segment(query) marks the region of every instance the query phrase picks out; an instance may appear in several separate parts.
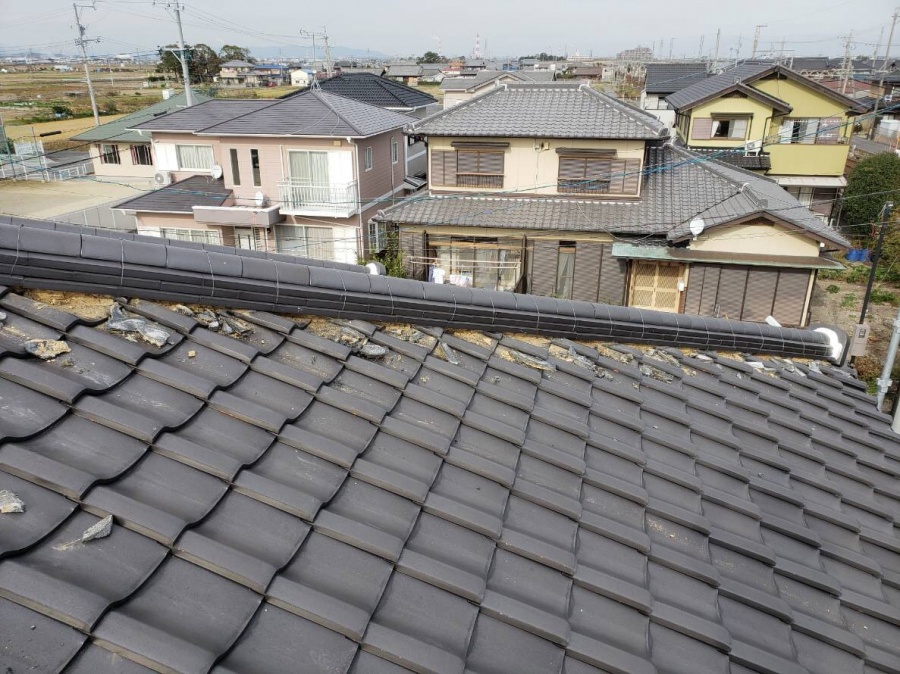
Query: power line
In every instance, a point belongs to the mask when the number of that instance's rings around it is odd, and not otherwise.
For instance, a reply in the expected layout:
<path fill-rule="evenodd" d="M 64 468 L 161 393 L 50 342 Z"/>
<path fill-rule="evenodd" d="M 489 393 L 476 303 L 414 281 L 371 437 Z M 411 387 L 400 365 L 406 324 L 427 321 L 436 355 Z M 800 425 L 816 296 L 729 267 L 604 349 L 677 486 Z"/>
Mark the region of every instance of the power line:
<path fill-rule="evenodd" d="M 100 125 L 98 108 L 90 75 L 86 50 L 86 44 L 90 42 L 100 42 L 99 38 L 89 39 L 85 38 L 86 28 L 81 22 L 79 12 L 79 8 L 83 9 L 88 8 L 95 9 L 94 5 L 79 5 L 73 2 L 73 8 L 75 13 L 76 25 L 79 35 L 75 42 L 81 51 L 91 105 L 95 123 L 95 127 Z"/>

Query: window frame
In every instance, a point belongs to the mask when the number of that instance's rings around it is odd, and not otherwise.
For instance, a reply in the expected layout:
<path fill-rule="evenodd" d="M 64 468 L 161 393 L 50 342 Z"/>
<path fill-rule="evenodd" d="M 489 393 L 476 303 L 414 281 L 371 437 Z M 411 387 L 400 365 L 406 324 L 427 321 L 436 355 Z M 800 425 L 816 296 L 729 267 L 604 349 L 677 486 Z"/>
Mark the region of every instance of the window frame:
<path fill-rule="evenodd" d="M 710 140 L 746 140 L 752 121 L 752 116 L 736 115 L 715 115 L 711 117 L 712 121 L 712 126 Z M 742 121 L 746 124 L 741 135 L 734 135 L 734 128 L 737 123 Z M 728 131 L 727 135 L 721 135 L 717 134 L 717 123 L 720 129 L 723 124 L 727 124 Z"/>
<path fill-rule="evenodd" d="M 148 144 L 132 144 L 130 147 L 130 152 L 132 163 L 133 165 L 148 166 L 153 166 L 153 160 L 151 146 Z M 142 159 L 146 159 L 146 161 L 141 161 Z"/>
<path fill-rule="evenodd" d="M 372 146 L 365 146 L 364 153 L 364 169 L 366 172 L 371 171 L 374 167 L 374 154 Z"/>
<path fill-rule="evenodd" d="M 396 165 L 399 161 L 399 144 L 397 141 L 397 139 L 392 137 L 391 140 L 391 163 Z"/>
<path fill-rule="evenodd" d="M 161 227 L 159 231 L 162 238 L 203 243 L 214 245 L 222 245 L 222 232 L 218 230 L 210 230 L 187 228 L 167 228 Z"/>
<path fill-rule="evenodd" d="M 260 157 L 258 148 L 251 148 L 250 151 L 251 171 L 253 187 L 262 187 L 261 174 Z"/>
<path fill-rule="evenodd" d="M 194 143 L 190 144 L 179 144 L 175 143 L 175 153 L 176 163 L 179 171 L 209 171 L 215 164 L 215 156 L 211 145 L 199 144 Z M 210 166 L 188 166 L 182 163 L 182 154 L 181 150 L 187 148 L 202 148 L 209 151 L 211 162 Z"/>
<path fill-rule="evenodd" d="M 496 150 L 474 149 L 456 149 L 456 186 L 494 189 L 502 189 L 505 176 L 505 152 Z M 474 156 L 475 171 L 460 171 L 460 161 L 469 155 Z M 498 156 L 500 160 L 500 171 L 483 170 L 485 164 Z M 469 178 L 469 180 L 460 181 L 460 177 Z M 470 182 L 475 184 L 461 184 L 461 182 Z"/>
<path fill-rule="evenodd" d="M 121 165 L 121 157 L 119 151 L 119 146 L 116 144 L 108 144 L 104 143 L 99 145 L 99 155 L 101 164 L 112 165 Z"/>
<path fill-rule="evenodd" d="M 559 299 L 572 299 L 574 290 L 574 285 L 576 261 L 576 242 L 560 241 L 557 251 L 557 264 L 554 296 Z M 564 267 L 563 262 L 564 257 L 569 263 L 569 272 L 563 277 L 561 273 Z M 561 292 L 561 282 L 566 285 L 568 292 Z"/>
<path fill-rule="evenodd" d="M 237 148 L 229 148 L 229 156 L 231 164 L 231 170 L 232 184 L 235 186 L 241 186 L 241 181 L 239 159 L 239 152 Z"/>

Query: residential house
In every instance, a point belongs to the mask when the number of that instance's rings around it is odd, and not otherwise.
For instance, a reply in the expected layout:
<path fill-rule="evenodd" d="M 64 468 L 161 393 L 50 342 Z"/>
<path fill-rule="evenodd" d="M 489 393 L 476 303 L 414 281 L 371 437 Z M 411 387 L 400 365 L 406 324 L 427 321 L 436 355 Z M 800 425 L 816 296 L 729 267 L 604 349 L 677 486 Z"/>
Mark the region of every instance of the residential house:
<path fill-rule="evenodd" d="M 214 100 L 140 124 L 135 127 L 151 136 L 157 168 L 173 183 L 162 189 L 121 204 L 117 207 L 135 215 L 139 232 L 353 263 L 367 246 L 363 224 L 404 189 L 406 143 L 401 129 L 411 121 L 408 116 L 313 88 L 285 100 Z"/>
<path fill-rule="evenodd" d="M 900 438 L 863 383 L 836 360 L 826 333 L 449 287 L 246 251 L 63 226 L 0 222 L 0 304 L 5 314 L 0 361 L 0 644 L 4 669 L 11 672 L 132 673 L 246 672 L 324 674 L 422 672 L 546 674 L 751 674 L 884 674 L 900 670 L 900 477 L 896 468 Z M 34 337 L 68 352 L 47 361 L 35 356 Z M 19 287 L 48 289 L 37 301 Z"/>
<path fill-rule="evenodd" d="M 824 253 L 847 248 L 848 243 L 773 181 L 673 146 L 667 127 L 652 116 L 582 84 L 507 84 L 414 124 L 409 133 L 427 139 L 429 155 L 429 195 L 387 209 L 373 220 L 371 227 L 397 231 L 409 276 L 423 280 L 684 313 L 762 321 L 771 314 L 784 325 L 806 325 L 816 269 L 840 267 Z"/>
<path fill-rule="evenodd" d="M 644 86 L 641 94 L 640 107 L 656 117 L 671 129 L 675 123 L 675 112 L 666 97 L 708 77 L 707 63 L 691 62 L 663 63 L 651 62 L 646 65 L 646 76 Z"/>
<path fill-rule="evenodd" d="M 414 85 L 418 83 L 419 79 L 423 74 L 423 66 L 414 64 L 392 64 L 387 67 L 386 77 L 396 80 L 408 85 Z"/>
<path fill-rule="evenodd" d="M 441 109 L 437 99 L 424 92 L 394 80 L 369 73 L 338 74 L 319 83 L 322 90 L 417 118 L 422 118 Z M 409 142 L 406 151 L 406 176 L 424 178 L 427 168 L 427 152 L 423 142 L 412 142 L 412 138 L 407 138 Z M 412 185 L 419 187 L 424 183 L 420 180 L 415 180 Z M 297 95 L 293 93 L 282 98 Z"/>
<path fill-rule="evenodd" d="M 309 87 L 314 75 L 310 71 L 302 69 L 297 69 L 290 72 L 290 83 L 292 86 L 303 87 Z"/>
<path fill-rule="evenodd" d="M 444 95 L 443 100 L 444 109 L 452 107 L 481 94 L 505 82 L 551 82 L 555 80 L 556 71 L 547 70 L 543 71 L 517 71 L 483 70 L 464 76 L 444 79 L 441 83 L 440 88 Z"/>
<path fill-rule="evenodd" d="M 814 211 L 826 223 L 830 222 L 834 204 L 846 183 L 844 172 L 855 116 L 866 108 L 860 103 L 780 65 L 768 64 L 749 64 L 734 67 L 667 96 L 666 100 L 675 109 L 678 138 L 690 148 L 710 153 L 749 169 L 765 173 Z"/>
<path fill-rule="evenodd" d="M 253 69 L 252 73 L 255 86 L 261 87 L 280 86 L 291 83 L 291 67 L 284 65 L 267 63 L 269 64 L 256 64 Z"/>
<path fill-rule="evenodd" d="M 131 129 L 137 124 L 186 107 L 186 96 L 182 92 L 135 112 L 92 128 L 72 137 L 73 142 L 90 143 L 89 149 L 95 177 L 101 180 L 127 181 L 139 187 L 153 187 L 156 170 L 150 137 Z M 191 92 L 195 104 L 210 100 L 210 97 L 197 92 Z"/>
<path fill-rule="evenodd" d="M 237 87 L 248 86 L 255 86 L 252 84 L 248 84 L 248 79 L 253 82 L 252 73 L 254 68 L 254 64 L 241 60 L 231 60 L 221 64 L 219 74 L 216 81 L 223 86 L 233 86 Z"/>

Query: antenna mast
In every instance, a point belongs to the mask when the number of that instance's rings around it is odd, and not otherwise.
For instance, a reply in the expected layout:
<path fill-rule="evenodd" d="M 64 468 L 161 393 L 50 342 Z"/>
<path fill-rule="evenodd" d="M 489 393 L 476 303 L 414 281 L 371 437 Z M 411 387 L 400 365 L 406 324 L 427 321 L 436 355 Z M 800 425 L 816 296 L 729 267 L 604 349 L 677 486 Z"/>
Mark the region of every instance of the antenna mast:
<path fill-rule="evenodd" d="M 752 48 L 751 59 L 756 57 L 757 49 L 761 32 L 762 29 L 768 26 L 764 24 L 760 24 L 755 26 L 755 31 L 753 43 Z"/>
<path fill-rule="evenodd" d="M 94 91 L 91 79 L 86 52 L 86 44 L 90 42 L 100 42 L 99 38 L 89 39 L 85 38 L 86 28 L 81 22 L 79 12 L 79 8 L 88 8 L 95 9 L 94 4 L 88 5 L 79 5 L 73 2 L 73 7 L 76 19 L 76 26 L 80 36 L 75 41 L 76 45 L 80 48 L 82 56 L 88 90 L 95 124 L 95 126 L 100 126 L 99 114 Z"/>

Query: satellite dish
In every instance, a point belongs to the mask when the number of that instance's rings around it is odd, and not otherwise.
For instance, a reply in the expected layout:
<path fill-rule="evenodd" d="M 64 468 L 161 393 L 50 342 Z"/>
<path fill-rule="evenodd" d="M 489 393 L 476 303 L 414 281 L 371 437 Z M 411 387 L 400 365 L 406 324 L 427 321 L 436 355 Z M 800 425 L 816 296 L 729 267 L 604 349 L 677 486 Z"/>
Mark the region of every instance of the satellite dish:
<path fill-rule="evenodd" d="M 210 170 L 211 177 L 215 180 L 217 180 L 222 177 L 223 173 L 223 168 L 219 165 L 214 165 Z"/>
<path fill-rule="evenodd" d="M 695 239 L 704 231 L 705 227 L 705 221 L 699 217 L 695 217 L 690 221 L 689 225 L 689 229 L 691 233 Z"/>
<path fill-rule="evenodd" d="M 258 191 L 255 195 L 255 202 L 257 207 L 261 208 L 265 205 L 266 197 L 262 191 Z"/>

